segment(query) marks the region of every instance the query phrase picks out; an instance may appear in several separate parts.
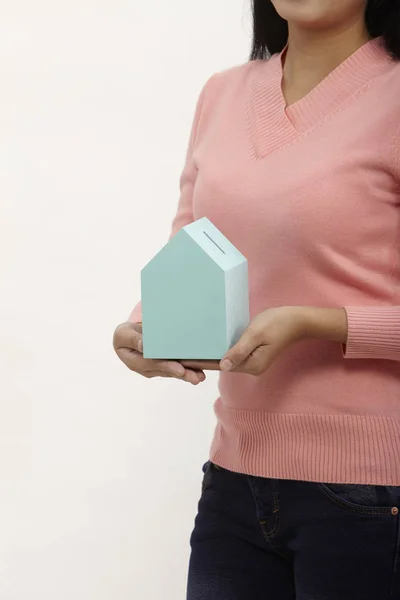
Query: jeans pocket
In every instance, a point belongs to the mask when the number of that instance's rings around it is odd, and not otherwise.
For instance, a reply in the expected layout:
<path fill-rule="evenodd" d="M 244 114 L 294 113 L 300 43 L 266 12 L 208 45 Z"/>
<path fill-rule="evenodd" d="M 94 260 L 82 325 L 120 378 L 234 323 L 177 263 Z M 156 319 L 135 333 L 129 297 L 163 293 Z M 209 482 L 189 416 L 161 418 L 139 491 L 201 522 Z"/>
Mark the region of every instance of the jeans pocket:
<path fill-rule="evenodd" d="M 212 472 L 212 465 L 211 461 L 207 461 L 203 466 L 202 469 L 204 476 L 203 474 L 202 485 L 202 494 L 204 493 L 211 480 Z"/>
<path fill-rule="evenodd" d="M 387 516 L 391 515 L 398 516 L 400 508 L 400 486 L 381 486 L 357 484 L 332 484 L 318 483 L 318 487 L 331 501 L 342 508 L 355 513 L 369 515 L 378 515 Z"/>

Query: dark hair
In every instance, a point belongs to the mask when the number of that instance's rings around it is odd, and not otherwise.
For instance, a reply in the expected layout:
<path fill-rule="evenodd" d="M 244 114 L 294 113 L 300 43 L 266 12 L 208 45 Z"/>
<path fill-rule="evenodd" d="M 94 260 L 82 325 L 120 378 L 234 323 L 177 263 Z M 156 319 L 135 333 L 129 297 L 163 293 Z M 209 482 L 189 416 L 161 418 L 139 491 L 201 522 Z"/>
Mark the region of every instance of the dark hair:
<path fill-rule="evenodd" d="M 253 42 L 250 60 L 265 59 L 269 58 L 272 54 L 281 52 L 287 44 L 288 38 L 288 24 L 277 12 L 271 0 L 252 0 L 252 5 L 254 28 Z M 382 36 L 386 48 L 393 57 L 400 60 L 400 0 L 368 0 L 366 12 L 366 24 L 371 38 L 376 38 Z"/>

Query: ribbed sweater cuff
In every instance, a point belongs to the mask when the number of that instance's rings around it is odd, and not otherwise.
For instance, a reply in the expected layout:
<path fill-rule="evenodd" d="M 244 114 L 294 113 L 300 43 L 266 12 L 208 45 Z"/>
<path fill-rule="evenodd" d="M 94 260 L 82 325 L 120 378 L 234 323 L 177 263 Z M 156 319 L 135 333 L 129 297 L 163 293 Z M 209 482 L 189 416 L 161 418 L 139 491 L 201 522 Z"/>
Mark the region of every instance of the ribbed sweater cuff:
<path fill-rule="evenodd" d="M 343 346 L 343 357 L 348 358 L 362 359 L 364 358 L 398 360 L 400 361 L 400 306 L 371 306 L 369 307 L 345 307 L 348 320 L 348 337 L 347 344 Z"/>
<path fill-rule="evenodd" d="M 133 310 L 128 320 L 131 322 L 135 323 L 142 322 L 142 306 L 140 302 Z"/>

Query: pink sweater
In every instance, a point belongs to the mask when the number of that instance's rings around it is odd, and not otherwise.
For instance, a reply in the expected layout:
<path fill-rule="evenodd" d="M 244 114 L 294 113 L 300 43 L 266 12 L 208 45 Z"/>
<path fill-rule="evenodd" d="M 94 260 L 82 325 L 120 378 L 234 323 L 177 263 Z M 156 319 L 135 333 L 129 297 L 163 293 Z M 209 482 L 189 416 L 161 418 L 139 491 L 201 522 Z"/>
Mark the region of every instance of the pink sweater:
<path fill-rule="evenodd" d="M 262 377 L 223 372 L 220 377 L 220 395 L 215 406 L 218 421 L 210 457 L 217 464 L 233 471 L 267 477 L 312 481 L 400 485 L 400 63 L 392 60 L 377 41 L 369 42 L 351 56 L 305 97 L 286 109 L 281 89 L 282 63 L 280 54 L 267 61 L 254 61 L 215 75 L 206 84 L 199 99 L 181 183 L 181 196 L 171 235 L 193 220 L 207 215 L 249 260 L 251 314 L 255 316 L 269 307 L 295 305 L 322 307 L 345 307 L 348 317 L 348 344 L 344 350 L 340 344 L 316 340 L 301 342 L 284 353 Z M 131 320 L 140 320 L 140 305 L 132 312 Z"/>

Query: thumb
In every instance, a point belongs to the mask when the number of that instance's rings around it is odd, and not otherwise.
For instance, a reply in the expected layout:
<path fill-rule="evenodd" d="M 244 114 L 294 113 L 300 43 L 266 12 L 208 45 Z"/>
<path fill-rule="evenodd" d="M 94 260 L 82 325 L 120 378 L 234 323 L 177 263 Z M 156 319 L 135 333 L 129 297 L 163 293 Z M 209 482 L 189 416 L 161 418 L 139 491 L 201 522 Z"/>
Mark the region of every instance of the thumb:
<path fill-rule="evenodd" d="M 251 328 L 248 328 L 237 343 L 229 350 L 221 361 L 220 366 L 222 371 L 230 371 L 244 362 L 249 357 L 259 344 L 256 336 L 254 332 Z"/>

